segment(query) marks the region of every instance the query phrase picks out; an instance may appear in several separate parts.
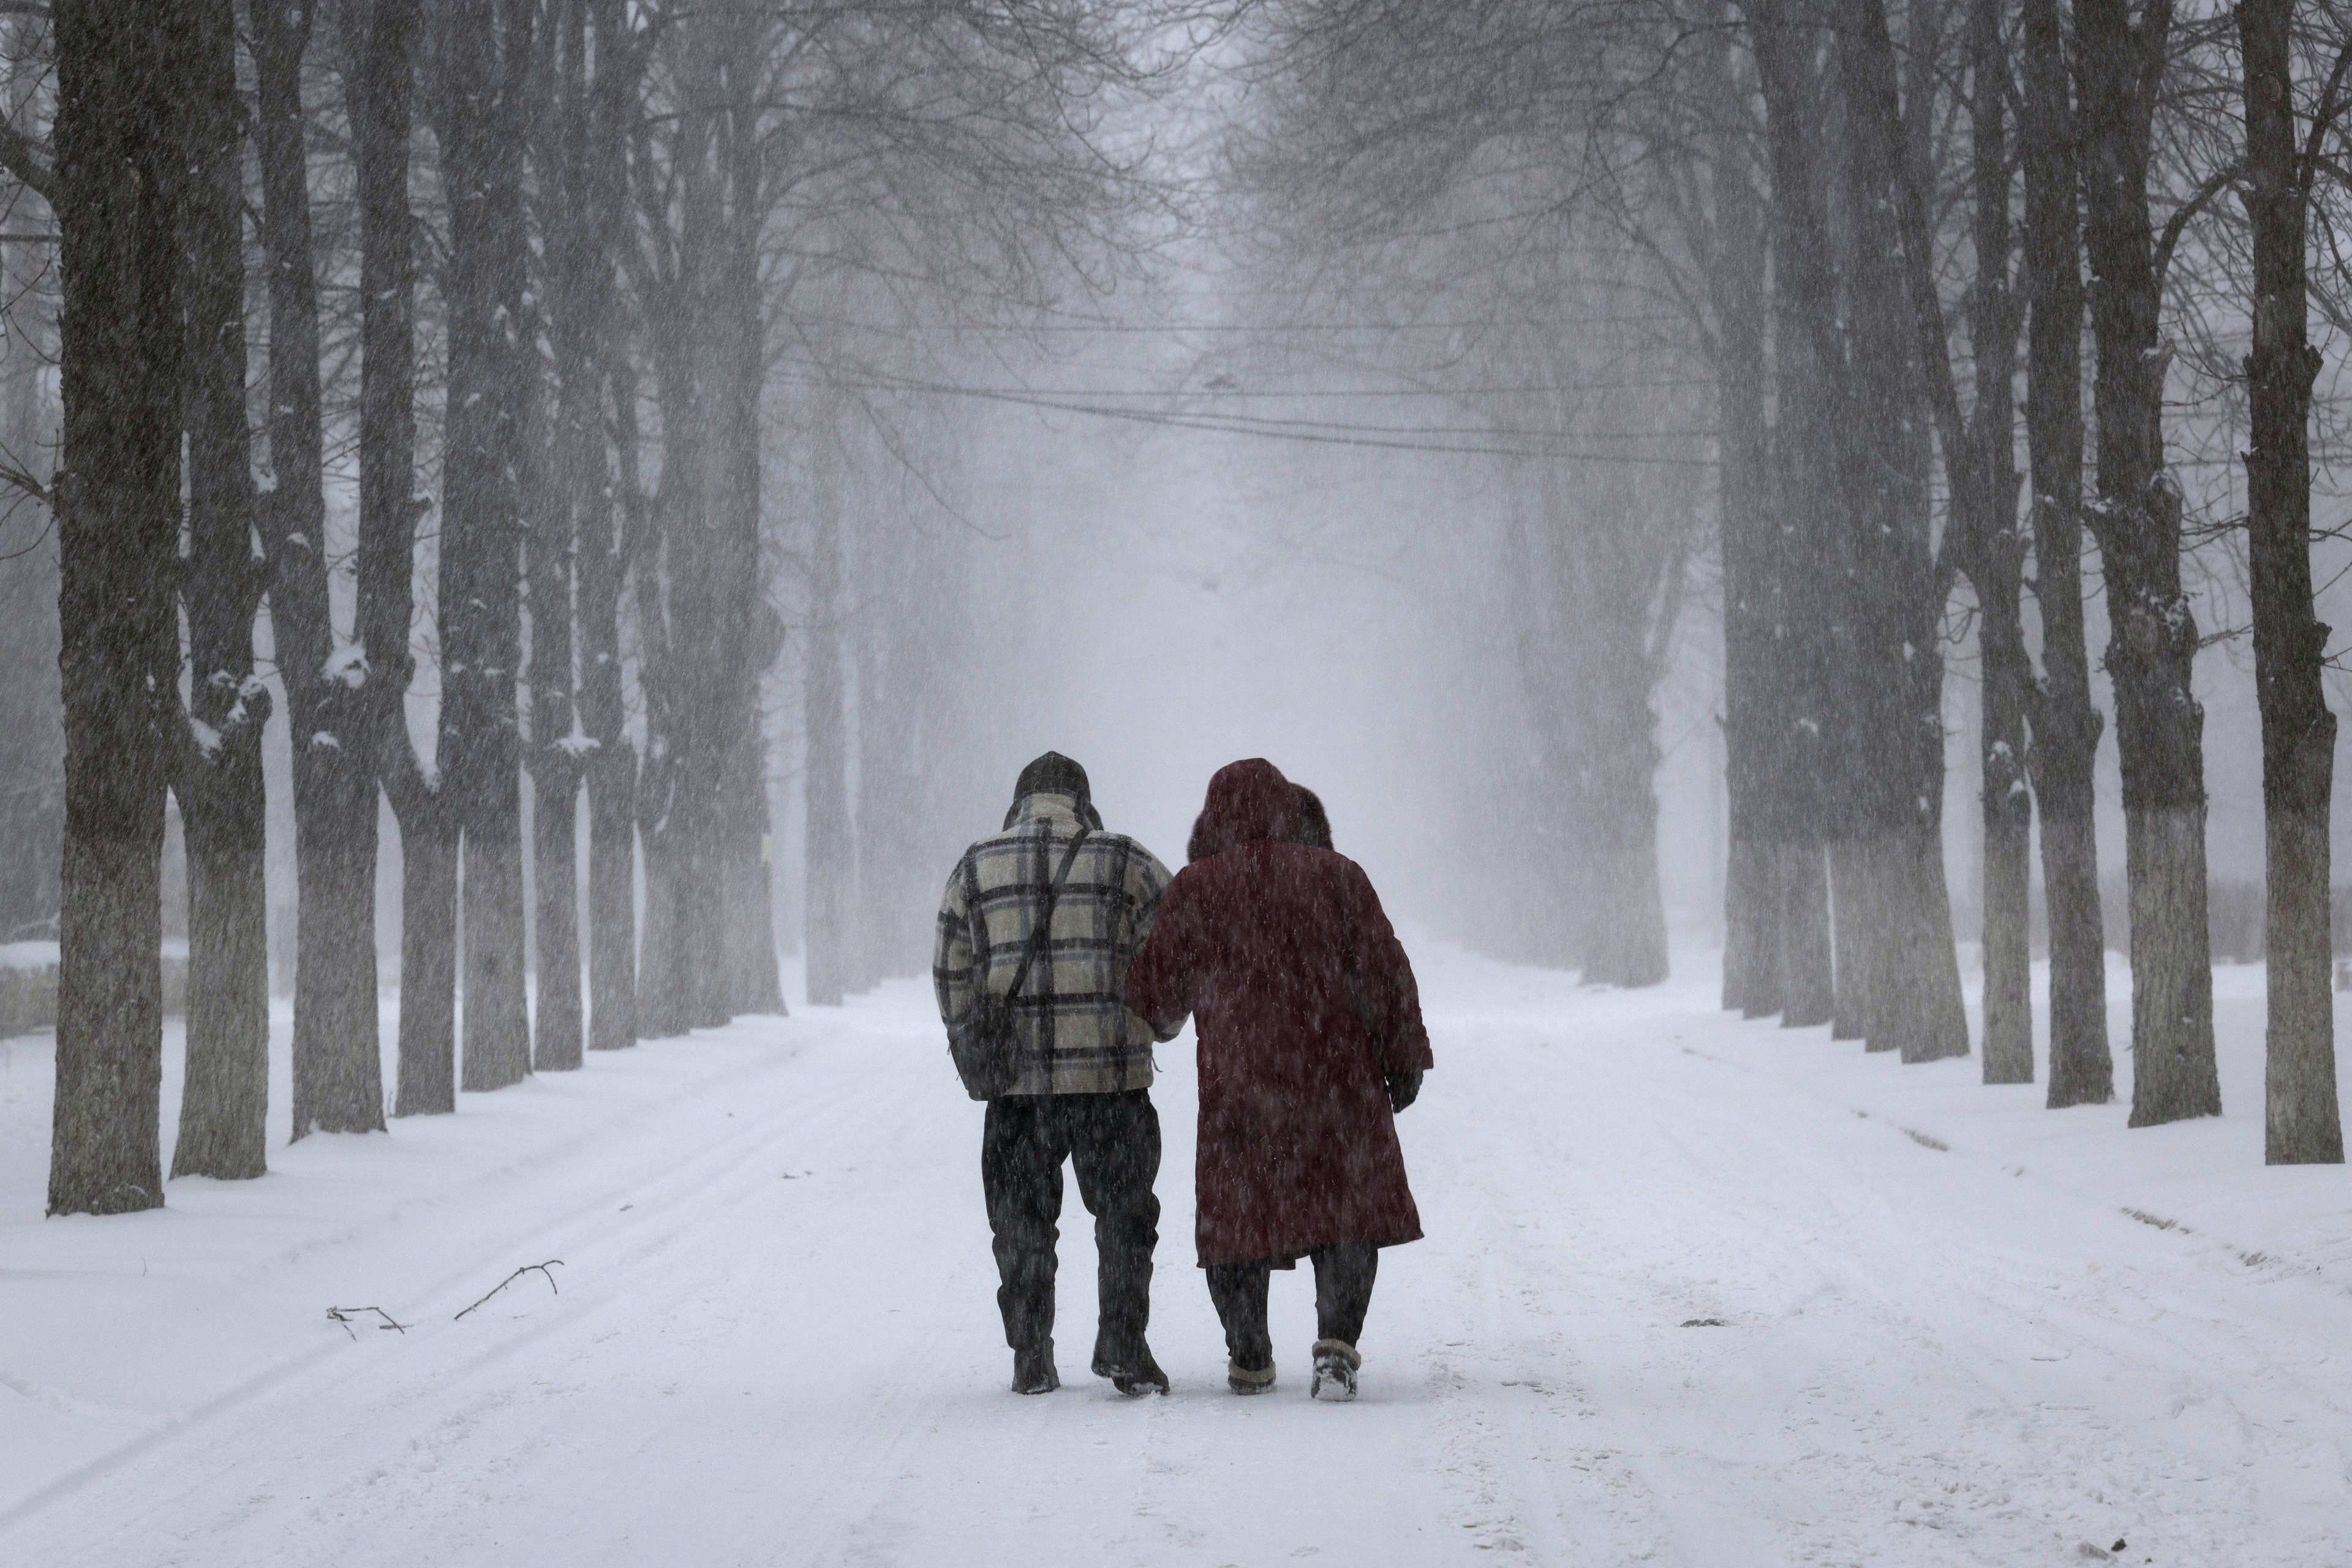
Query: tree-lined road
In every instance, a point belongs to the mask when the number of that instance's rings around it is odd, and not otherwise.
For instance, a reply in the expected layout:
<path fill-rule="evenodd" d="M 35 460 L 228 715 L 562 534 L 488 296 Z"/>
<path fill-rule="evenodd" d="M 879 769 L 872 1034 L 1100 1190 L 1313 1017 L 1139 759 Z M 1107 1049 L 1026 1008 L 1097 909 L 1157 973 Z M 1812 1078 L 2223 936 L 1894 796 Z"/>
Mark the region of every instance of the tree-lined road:
<path fill-rule="evenodd" d="M 168 1210 L 138 1220 L 13 1225 L 0 1333 L 0 1429 L 37 1410 L 57 1440 L 13 1456 L 0 1557 L 14 1562 L 215 1564 L 1170 1563 L 2075 1563 L 2084 1542 L 2134 1563 L 2335 1563 L 2352 1549 L 2352 1411 L 2340 1369 L 2352 1299 L 2329 1275 L 2251 1266 L 1968 1147 L 1940 1150 L 1840 1100 L 1847 1080 L 1750 1069 L 1805 1041 L 1713 1013 L 1702 982 L 1638 994 L 1576 993 L 1566 980 L 1430 952 L 1423 974 L 1439 1067 L 1401 1127 L 1430 1239 L 1384 1256 L 1357 1405 L 1313 1405 L 1304 1393 L 1312 1295 L 1304 1272 L 1276 1280 L 1276 1393 L 1249 1401 L 1224 1391 L 1221 1339 L 1190 1254 L 1190 1037 L 1163 1050 L 1164 1222 L 1152 1338 L 1175 1393 L 1129 1403 L 1088 1376 L 1093 1256 L 1074 1188 L 1065 1212 L 1059 1394 L 1010 1395 L 977 1178 L 978 1116 L 949 1073 L 922 987 L 592 1062 L 586 1073 L 480 1098 L 417 1135 L 306 1142 L 262 1184 L 177 1184 Z M 180 1409 L 132 1411 L 108 1385 L 143 1357 L 172 1362 Z M 383 1303 L 411 1327 L 346 1335 L 321 1316 L 328 1304 Z M 553 1257 L 561 1294 L 528 1275 L 459 1323 L 451 1316 L 514 1266 Z M 63 1306 L 102 1286 L 118 1306 L 86 1319 Z M 94 1431 L 111 1452 L 58 1475 Z M 1858 1058 L 1855 1072 L 1938 1073 Z M 145 1257 L 153 1288 L 124 1289 Z"/>

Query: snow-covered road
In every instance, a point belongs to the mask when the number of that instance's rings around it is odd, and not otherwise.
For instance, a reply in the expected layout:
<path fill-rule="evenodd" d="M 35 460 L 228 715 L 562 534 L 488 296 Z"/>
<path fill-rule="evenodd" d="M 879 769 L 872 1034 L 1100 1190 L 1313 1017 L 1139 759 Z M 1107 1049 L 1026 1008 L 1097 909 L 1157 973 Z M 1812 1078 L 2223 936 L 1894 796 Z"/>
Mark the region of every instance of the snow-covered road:
<path fill-rule="evenodd" d="M 2259 1168 L 2259 1047 L 2227 1031 L 2230 1118 L 2126 1134 L 2123 1106 L 2045 1114 L 2034 1090 L 1982 1089 L 1974 1061 L 1916 1068 L 1715 1013 L 1704 972 L 1656 992 L 1612 995 L 1430 948 L 1419 954 L 1439 1068 L 1401 1128 L 1430 1239 L 1384 1255 L 1358 1405 L 1309 1403 L 1310 1277 L 1276 1277 L 1276 1394 L 1243 1401 L 1223 1389 L 1222 1340 L 1191 1257 L 1191 1042 L 1163 1049 L 1163 1235 L 1152 1336 L 1174 1394 L 1128 1402 L 1087 1376 L 1094 1259 L 1074 1189 L 1065 1208 L 1060 1394 L 1010 1395 L 977 1179 L 978 1111 L 954 1086 L 922 985 L 599 1059 L 377 1138 L 307 1140 L 254 1184 L 175 1184 L 164 1213 L 118 1220 L 38 1220 L 46 1042 L 5 1047 L 0 1092 L 0 1563 L 141 1564 L 1296 1563 L 2052 1563 L 2343 1564 L 2352 1553 L 2352 1177 Z M 560 1295 L 530 1274 L 459 1322 L 452 1316 L 517 1266 L 553 1258 Z M 382 1305 L 407 1331 L 334 1326 L 328 1305 Z"/>

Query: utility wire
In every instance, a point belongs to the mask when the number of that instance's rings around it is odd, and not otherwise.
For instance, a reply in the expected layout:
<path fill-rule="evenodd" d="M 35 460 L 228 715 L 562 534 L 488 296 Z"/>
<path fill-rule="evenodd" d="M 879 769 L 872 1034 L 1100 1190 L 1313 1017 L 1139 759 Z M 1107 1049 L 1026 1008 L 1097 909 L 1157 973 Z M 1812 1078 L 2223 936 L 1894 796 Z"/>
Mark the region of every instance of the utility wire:
<path fill-rule="evenodd" d="M 1577 317 L 1522 320 L 1492 318 L 1422 321 L 1317 321 L 1259 323 L 1216 323 L 1086 321 L 1061 321 L 1029 324 L 973 322 L 888 323 L 819 318 L 798 318 L 802 324 L 901 335 L 938 332 L 995 333 L 1019 337 L 1037 333 L 1184 334 L 1204 333 L 1395 332 L 1424 331 L 1538 331 L 1687 321 L 1681 312 L 1662 310 Z"/>
<path fill-rule="evenodd" d="M 1639 464 L 1662 467 L 1713 468 L 1713 458 L 1652 457 L 1584 451 L 1567 451 L 1547 445 L 1509 446 L 1392 438 L 1377 433 L 1398 427 L 1334 426 L 1328 429 L 1297 428 L 1294 422 L 1254 421 L 1247 416 L 1176 413 L 1121 407 L 997 389 L 887 379 L 856 382 L 806 376 L 793 379 L 796 384 L 895 391 L 931 395 L 956 396 L 1161 426 L 1319 444 L 1422 452 L 1494 456 L 1603 464 Z M 1519 433 L 1547 440 L 1572 438 L 1567 432 Z"/>

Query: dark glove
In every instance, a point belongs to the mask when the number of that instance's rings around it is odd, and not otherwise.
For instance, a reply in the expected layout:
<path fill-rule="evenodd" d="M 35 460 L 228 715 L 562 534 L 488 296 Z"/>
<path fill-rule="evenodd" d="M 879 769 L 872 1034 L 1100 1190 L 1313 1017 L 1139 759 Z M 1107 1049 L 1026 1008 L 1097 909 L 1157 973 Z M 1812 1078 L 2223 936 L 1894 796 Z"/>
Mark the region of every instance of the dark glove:
<path fill-rule="evenodd" d="M 1384 1087 L 1393 1112 L 1401 1112 L 1413 1104 L 1420 1091 L 1423 1074 L 1419 1070 L 1389 1075 L 1384 1080 Z"/>

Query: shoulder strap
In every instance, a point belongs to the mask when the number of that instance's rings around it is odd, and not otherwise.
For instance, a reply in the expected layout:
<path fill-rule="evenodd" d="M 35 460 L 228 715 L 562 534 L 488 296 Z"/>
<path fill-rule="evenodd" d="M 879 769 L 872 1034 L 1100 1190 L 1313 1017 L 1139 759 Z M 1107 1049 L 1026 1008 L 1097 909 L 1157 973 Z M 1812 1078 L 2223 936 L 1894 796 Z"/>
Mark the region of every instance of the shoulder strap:
<path fill-rule="evenodd" d="M 1005 996 L 1008 1002 L 1021 994 L 1035 958 L 1049 940 L 1051 921 L 1059 892 L 1090 829 L 1082 824 L 1064 856 L 1055 875 L 1046 889 L 1044 907 L 1033 929 L 1031 939 Z"/>

